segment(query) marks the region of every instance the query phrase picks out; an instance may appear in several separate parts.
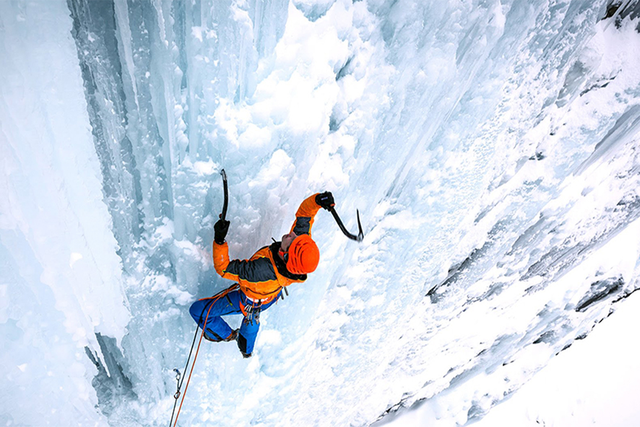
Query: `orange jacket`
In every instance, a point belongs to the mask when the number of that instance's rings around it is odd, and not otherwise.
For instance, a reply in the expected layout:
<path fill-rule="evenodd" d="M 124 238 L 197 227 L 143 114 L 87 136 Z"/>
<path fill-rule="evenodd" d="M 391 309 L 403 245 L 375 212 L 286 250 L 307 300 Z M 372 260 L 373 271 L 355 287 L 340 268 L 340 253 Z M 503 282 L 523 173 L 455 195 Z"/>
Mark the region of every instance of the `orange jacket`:
<path fill-rule="evenodd" d="M 221 277 L 238 282 L 243 293 L 252 299 L 261 300 L 265 303 L 276 297 L 283 287 L 306 280 L 307 275 L 297 275 L 288 271 L 284 262 L 278 255 L 281 242 L 276 242 L 259 250 L 248 260 L 229 260 L 228 246 L 226 242 L 221 245 L 213 242 L 213 256 L 214 266 L 217 272 Z M 291 229 L 296 235 L 306 234 L 310 235 L 315 216 L 321 207 L 315 203 L 316 193 L 303 201 L 296 213 L 296 218 Z"/>

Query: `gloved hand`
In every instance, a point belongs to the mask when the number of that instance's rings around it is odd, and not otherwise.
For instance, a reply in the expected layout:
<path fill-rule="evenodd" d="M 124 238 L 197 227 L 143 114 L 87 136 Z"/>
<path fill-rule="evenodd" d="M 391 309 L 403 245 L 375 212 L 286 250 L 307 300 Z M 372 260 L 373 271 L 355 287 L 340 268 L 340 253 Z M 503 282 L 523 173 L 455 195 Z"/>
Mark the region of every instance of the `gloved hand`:
<path fill-rule="evenodd" d="M 329 210 L 335 206 L 335 202 L 333 196 L 331 192 L 324 192 L 316 195 L 315 200 L 316 203 L 323 208 L 327 210 Z"/>
<path fill-rule="evenodd" d="M 215 223 L 214 228 L 215 233 L 214 238 L 215 243 L 220 245 L 224 243 L 230 225 L 230 221 L 220 219 Z"/>

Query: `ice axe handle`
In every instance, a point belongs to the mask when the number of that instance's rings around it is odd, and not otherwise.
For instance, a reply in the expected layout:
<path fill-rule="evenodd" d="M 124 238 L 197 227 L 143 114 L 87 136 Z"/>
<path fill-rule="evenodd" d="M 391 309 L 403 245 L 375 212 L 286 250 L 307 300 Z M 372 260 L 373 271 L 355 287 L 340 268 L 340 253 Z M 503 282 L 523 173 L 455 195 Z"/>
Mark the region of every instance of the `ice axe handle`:
<path fill-rule="evenodd" d="M 359 215 L 359 211 L 357 209 L 357 220 L 358 224 L 359 232 L 357 236 L 352 234 L 347 230 L 334 208 L 333 207 L 329 209 L 341 230 L 347 237 L 353 240 L 360 242 L 363 240 L 364 236 L 361 224 Z"/>
<path fill-rule="evenodd" d="M 226 220 L 226 216 L 228 205 L 228 188 L 226 172 L 223 168 L 220 173 L 221 173 L 223 181 L 224 198 L 224 202 L 222 212 L 220 216 L 221 220 Z"/>

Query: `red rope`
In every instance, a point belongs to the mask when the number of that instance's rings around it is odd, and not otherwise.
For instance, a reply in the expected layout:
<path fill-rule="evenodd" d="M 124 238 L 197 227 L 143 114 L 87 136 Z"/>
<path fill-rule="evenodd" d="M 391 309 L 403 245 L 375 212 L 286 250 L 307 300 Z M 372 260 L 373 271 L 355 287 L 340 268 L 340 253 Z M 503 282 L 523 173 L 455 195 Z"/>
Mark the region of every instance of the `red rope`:
<path fill-rule="evenodd" d="M 183 404 L 190 381 L 195 365 L 198 355 L 201 343 L 204 336 L 205 328 L 203 326 L 195 355 L 192 363 L 190 372 L 186 383 L 185 388 L 182 394 L 182 398 L 178 410 L 173 427 L 176 427 L 181 408 Z M 204 321 L 202 325 L 206 327 L 208 319 L 209 314 L 211 309 L 217 300 L 218 300 L 229 293 L 239 288 L 240 287 L 236 284 L 215 296 L 201 299 L 201 300 L 208 299 L 214 299 L 214 303 L 211 303 Z"/>

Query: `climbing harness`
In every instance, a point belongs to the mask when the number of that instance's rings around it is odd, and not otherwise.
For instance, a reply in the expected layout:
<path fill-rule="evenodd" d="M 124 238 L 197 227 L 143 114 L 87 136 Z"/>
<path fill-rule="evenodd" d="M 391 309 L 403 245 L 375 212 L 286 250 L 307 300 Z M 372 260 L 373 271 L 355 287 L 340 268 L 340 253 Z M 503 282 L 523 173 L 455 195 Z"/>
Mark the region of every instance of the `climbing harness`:
<path fill-rule="evenodd" d="M 259 323 L 260 315 L 262 308 L 262 304 L 261 300 L 255 301 L 248 297 L 245 297 L 250 304 L 243 304 L 241 300 L 240 304 L 240 308 L 245 318 L 250 324 Z"/>

